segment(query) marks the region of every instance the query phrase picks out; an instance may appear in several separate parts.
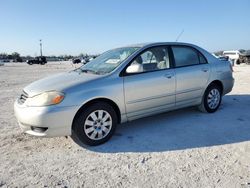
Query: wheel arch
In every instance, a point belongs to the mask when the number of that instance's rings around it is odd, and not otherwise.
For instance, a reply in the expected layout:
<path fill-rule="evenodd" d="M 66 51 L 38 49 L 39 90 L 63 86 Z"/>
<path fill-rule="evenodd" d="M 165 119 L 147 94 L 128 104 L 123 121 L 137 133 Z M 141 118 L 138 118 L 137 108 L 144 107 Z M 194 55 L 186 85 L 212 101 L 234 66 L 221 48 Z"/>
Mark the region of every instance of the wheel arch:
<path fill-rule="evenodd" d="M 120 110 L 118 106 L 113 100 L 106 98 L 94 98 L 96 99 L 92 99 L 83 104 L 78 110 L 73 119 L 73 121 L 72 126 L 73 126 L 76 119 L 84 109 L 95 103 L 102 102 L 104 102 L 110 105 L 114 108 L 115 111 L 117 116 L 118 122 L 119 124 L 121 121 L 121 114 Z"/>
<path fill-rule="evenodd" d="M 223 94 L 224 90 L 224 88 L 223 83 L 219 80 L 215 80 L 211 82 L 210 83 L 208 86 L 208 88 L 211 84 L 215 84 L 221 88 L 221 94 Z"/>

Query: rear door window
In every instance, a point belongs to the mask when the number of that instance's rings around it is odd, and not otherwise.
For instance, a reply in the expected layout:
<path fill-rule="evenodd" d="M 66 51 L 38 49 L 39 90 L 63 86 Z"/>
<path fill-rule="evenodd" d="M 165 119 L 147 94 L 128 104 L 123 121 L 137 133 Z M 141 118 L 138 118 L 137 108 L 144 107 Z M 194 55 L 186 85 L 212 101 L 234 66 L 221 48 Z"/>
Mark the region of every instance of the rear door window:
<path fill-rule="evenodd" d="M 177 67 L 181 67 L 193 65 L 198 65 L 200 62 L 200 57 L 198 55 L 197 51 L 189 47 L 183 46 L 173 46 L 172 49 L 174 57 L 175 62 L 175 66 Z"/>

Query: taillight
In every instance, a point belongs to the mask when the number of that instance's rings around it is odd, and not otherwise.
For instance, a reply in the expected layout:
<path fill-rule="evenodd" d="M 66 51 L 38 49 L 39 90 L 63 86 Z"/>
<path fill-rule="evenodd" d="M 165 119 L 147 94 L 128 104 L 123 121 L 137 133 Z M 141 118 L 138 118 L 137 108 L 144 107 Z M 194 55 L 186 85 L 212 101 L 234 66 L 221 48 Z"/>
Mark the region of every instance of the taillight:
<path fill-rule="evenodd" d="M 230 66 L 231 72 L 235 72 L 233 70 L 233 65 L 230 63 L 229 62 Z"/>

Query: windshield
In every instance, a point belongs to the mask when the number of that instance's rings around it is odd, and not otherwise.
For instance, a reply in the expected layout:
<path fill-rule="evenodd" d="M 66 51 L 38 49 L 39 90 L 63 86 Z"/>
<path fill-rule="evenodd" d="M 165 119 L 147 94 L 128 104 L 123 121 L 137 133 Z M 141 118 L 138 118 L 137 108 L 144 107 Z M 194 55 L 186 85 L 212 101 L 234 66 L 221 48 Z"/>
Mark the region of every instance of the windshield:
<path fill-rule="evenodd" d="M 82 66 L 78 69 L 76 70 L 79 70 L 83 72 L 91 72 L 97 74 L 106 74 L 111 72 L 112 71 L 121 64 L 121 62 L 127 58 L 137 50 L 140 48 L 136 47 L 126 47 L 124 48 L 120 48 L 111 50 L 104 53 L 97 57 L 96 58 L 85 65 Z"/>

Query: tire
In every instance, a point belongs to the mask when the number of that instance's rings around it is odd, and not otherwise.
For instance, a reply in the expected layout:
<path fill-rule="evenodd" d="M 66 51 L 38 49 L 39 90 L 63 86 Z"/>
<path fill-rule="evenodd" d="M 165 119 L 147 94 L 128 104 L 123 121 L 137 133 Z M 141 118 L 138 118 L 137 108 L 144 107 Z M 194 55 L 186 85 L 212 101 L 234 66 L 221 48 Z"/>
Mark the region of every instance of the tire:
<path fill-rule="evenodd" d="M 210 84 L 206 90 L 202 99 L 202 102 L 200 106 L 198 107 L 200 111 L 210 113 L 214 113 L 219 107 L 221 103 L 222 97 L 222 91 L 221 87 L 220 87 L 216 84 Z"/>
<path fill-rule="evenodd" d="M 107 103 L 103 102 L 98 102 L 91 105 L 85 109 L 80 112 L 76 117 L 73 123 L 72 130 L 72 138 L 75 142 L 79 141 L 84 144 L 88 145 L 93 146 L 99 145 L 104 143 L 110 139 L 114 133 L 118 122 L 117 114 L 116 113 L 112 106 Z"/>

